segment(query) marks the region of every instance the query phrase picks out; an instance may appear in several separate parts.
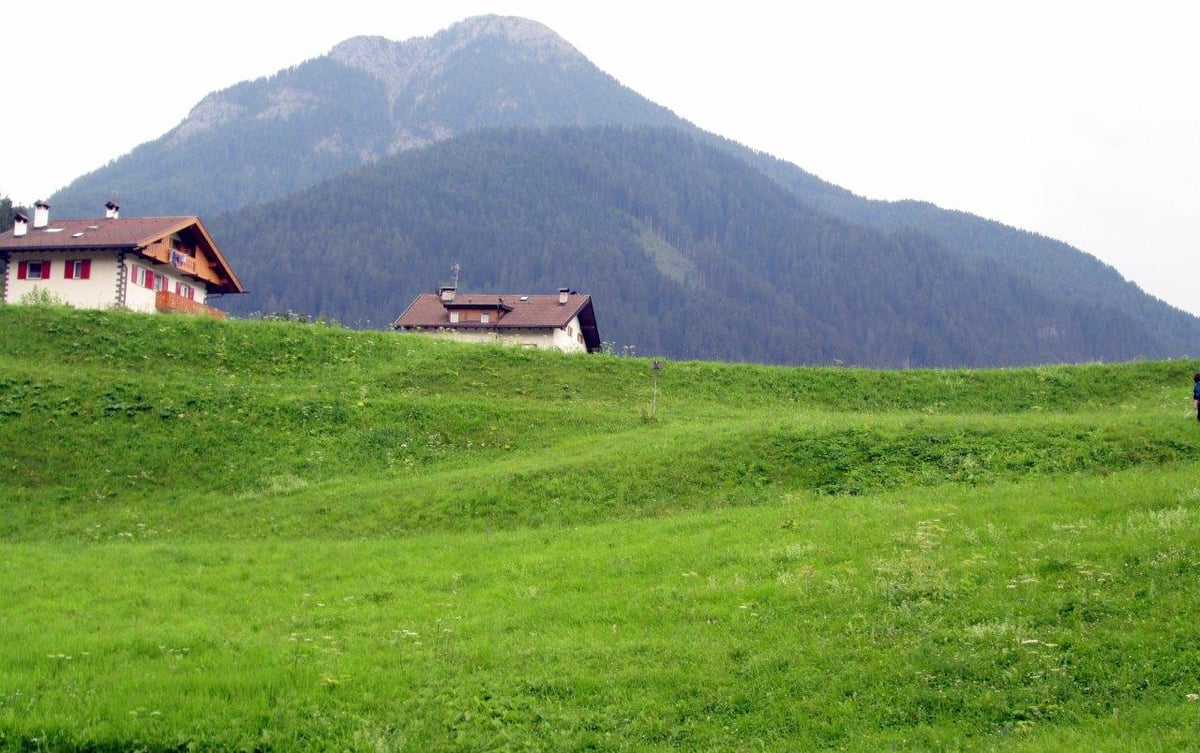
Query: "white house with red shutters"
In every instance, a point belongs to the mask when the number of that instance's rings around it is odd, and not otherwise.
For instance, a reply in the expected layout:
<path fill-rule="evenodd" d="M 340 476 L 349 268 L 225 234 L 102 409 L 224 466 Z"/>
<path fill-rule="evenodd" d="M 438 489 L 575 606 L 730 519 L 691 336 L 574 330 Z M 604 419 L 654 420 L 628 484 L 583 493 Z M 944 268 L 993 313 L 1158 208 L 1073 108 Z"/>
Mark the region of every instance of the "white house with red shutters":
<path fill-rule="evenodd" d="M 47 203 L 36 203 L 33 221 L 19 212 L 14 218 L 14 227 L 0 235 L 0 302 L 17 303 L 46 295 L 76 308 L 118 308 L 150 313 L 161 312 L 206 313 L 222 317 L 224 313 L 207 305 L 210 296 L 245 292 L 241 284 L 197 216 L 119 218 L 119 207 L 109 201 L 105 218 L 51 221 Z"/>

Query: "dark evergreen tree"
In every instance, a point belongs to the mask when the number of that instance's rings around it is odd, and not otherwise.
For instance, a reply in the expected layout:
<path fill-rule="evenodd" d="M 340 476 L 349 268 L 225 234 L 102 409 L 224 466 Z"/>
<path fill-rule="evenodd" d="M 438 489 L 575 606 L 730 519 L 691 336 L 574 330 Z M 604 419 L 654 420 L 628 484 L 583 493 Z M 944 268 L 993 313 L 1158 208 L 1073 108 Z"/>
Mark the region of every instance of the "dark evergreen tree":
<path fill-rule="evenodd" d="M 6 195 L 0 195 L 0 232 L 5 232 L 12 228 L 14 221 L 14 208 L 12 204 L 11 198 Z"/>

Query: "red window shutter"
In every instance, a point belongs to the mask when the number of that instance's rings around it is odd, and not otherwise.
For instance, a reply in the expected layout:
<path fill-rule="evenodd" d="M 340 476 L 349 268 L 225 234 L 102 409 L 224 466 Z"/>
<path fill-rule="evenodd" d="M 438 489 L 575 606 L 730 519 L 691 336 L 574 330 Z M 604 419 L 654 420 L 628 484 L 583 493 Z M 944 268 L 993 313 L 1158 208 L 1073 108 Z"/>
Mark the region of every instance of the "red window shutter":
<path fill-rule="evenodd" d="M 147 270 L 145 278 L 145 287 L 149 289 L 154 289 L 155 279 L 155 273 L 151 271 Z"/>
<path fill-rule="evenodd" d="M 90 279 L 90 259 L 82 259 L 82 265 L 81 278 L 87 280 L 85 279 Z"/>
<path fill-rule="evenodd" d="M 27 261 L 19 261 L 18 266 L 18 279 L 22 280 L 27 279 Z"/>
<path fill-rule="evenodd" d="M 68 260 L 64 263 L 64 279 L 72 279 L 72 273 L 75 264 L 74 260 Z"/>
<path fill-rule="evenodd" d="M 47 280 L 51 279 L 52 263 L 48 260 L 42 262 L 42 266 L 41 279 Z"/>

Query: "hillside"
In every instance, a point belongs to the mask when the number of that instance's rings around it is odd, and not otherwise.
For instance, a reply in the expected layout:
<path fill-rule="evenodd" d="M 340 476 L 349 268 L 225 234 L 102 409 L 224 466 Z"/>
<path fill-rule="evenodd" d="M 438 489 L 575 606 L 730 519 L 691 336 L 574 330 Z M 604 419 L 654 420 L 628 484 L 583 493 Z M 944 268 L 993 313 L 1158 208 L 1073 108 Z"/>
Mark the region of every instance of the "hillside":
<path fill-rule="evenodd" d="M 1138 286 L 1124 279 L 1115 269 L 1092 256 L 1062 242 L 959 211 L 944 210 L 925 201 L 869 201 L 821 181 L 790 164 L 761 154 L 752 159 L 762 170 L 797 195 L 802 201 L 854 224 L 861 224 L 886 232 L 917 231 L 945 247 L 969 257 L 994 262 L 1056 301 L 1073 303 L 1086 309 L 1099 303 L 1119 310 L 1170 343 L 1169 352 L 1176 355 L 1197 353 L 1197 318 L 1145 293 Z"/>
<path fill-rule="evenodd" d="M 1170 463 L 1192 455 L 1200 435 L 1189 431 L 1162 434 L 1157 420 L 1137 421 L 1137 412 L 1186 402 L 1190 370 L 1181 363 L 1008 371 L 883 371 L 722 365 L 704 362 L 671 362 L 663 375 L 659 403 L 668 420 L 656 433 L 667 444 L 641 449 L 621 463 L 597 462 L 630 452 L 616 439 L 646 437 L 651 391 L 649 361 L 449 344 L 417 336 L 280 322 L 231 322 L 21 306 L 0 307 L 5 463 L 0 478 L 9 500 L 36 505 L 58 500 L 62 514 L 34 526 L 72 526 L 69 509 L 87 516 L 87 497 L 137 505 L 200 496 L 244 498 L 251 508 L 289 486 L 418 481 L 413 472 L 437 471 L 443 488 L 387 492 L 393 511 L 377 535 L 426 526 L 399 511 L 406 505 L 428 506 L 476 484 L 475 474 L 525 466 L 505 484 L 528 499 L 559 498 L 555 523 L 568 524 L 608 518 L 614 512 L 642 515 L 712 503 L 715 491 L 724 505 L 763 486 L 828 493 L 865 493 L 919 482 L 956 480 L 961 459 L 973 456 L 973 481 L 1012 480 L 1024 474 L 1116 470 L 1140 463 Z M 1051 426 L 1073 427 L 1060 437 L 981 418 L 1028 410 Z M 898 418 L 895 426 L 864 431 L 836 415 L 876 411 Z M 930 448 L 879 468 L 866 461 L 882 450 L 879 443 Z M 671 455 L 672 500 L 659 499 L 660 473 L 628 474 L 627 462 L 657 469 Z M 752 484 L 728 469 L 720 458 L 753 456 Z M 1085 429 L 1092 412 L 1128 414 L 1131 420 Z M 471 516 L 446 509 L 431 525 L 471 526 Z M 549 510 L 508 508 L 513 524 L 528 525 Z M 785 416 L 815 411 L 826 415 L 809 428 Z M 230 520 L 214 519 L 191 524 L 229 534 Z M 24 523 L 9 515 L 0 524 L 9 536 L 19 535 Z M 327 524 L 366 525 L 330 509 Z M 79 447 L 107 446 L 102 463 Z M 480 517 L 495 526 L 498 512 L 481 504 Z M 765 413 L 780 413 L 778 421 L 749 421 Z M 997 448 L 1033 442 L 1012 455 Z M 141 473 L 150 467 L 171 467 L 171 474 Z M 983 423 L 964 427 L 966 415 Z"/>
<path fill-rule="evenodd" d="M 295 749 L 452 750 L 473 749 L 736 750 L 752 739 L 763 749 L 1097 751 L 1185 749 L 1195 738 L 1197 560 L 1195 483 L 1200 437 L 1187 405 L 1191 364 L 1171 362 L 981 371 L 878 371 L 669 362 L 659 375 L 655 415 L 648 360 L 471 347 L 405 335 L 282 322 L 223 322 L 35 307 L 0 307 L 0 569 L 0 748 L 76 750 Z"/>
<path fill-rule="evenodd" d="M 585 128 L 498 130 L 469 134 L 386 160 L 275 203 L 213 218 L 209 224 L 252 294 L 223 304 L 238 315 L 292 310 L 332 318 L 356 327 L 384 328 L 418 295 L 446 280 L 452 265 L 463 265 L 463 289 L 545 292 L 568 286 L 593 295 L 603 338 L 641 353 L 676 358 L 791 364 L 847 364 L 888 367 L 982 366 L 1160 357 L 1180 354 L 1187 327 L 1155 328 L 1101 297 L 1088 301 L 1055 295 L 989 257 L 965 256 L 914 230 L 887 232 L 856 225 L 811 207 L 744 162 L 674 129 Z"/>

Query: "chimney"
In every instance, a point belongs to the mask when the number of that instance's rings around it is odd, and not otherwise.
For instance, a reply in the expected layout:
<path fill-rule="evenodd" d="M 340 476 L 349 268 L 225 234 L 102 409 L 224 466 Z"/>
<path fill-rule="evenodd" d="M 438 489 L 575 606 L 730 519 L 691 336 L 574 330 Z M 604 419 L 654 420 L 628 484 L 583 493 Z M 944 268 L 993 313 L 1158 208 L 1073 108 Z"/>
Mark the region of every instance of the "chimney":
<path fill-rule="evenodd" d="M 558 301 L 559 305 L 564 305 L 568 302 L 569 289 L 567 288 L 560 288 Z"/>
<path fill-rule="evenodd" d="M 439 297 L 442 303 L 449 303 L 454 301 L 456 293 L 456 287 L 444 286 L 439 289 Z"/>
<path fill-rule="evenodd" d="M 108 201 L 105 205 L 106 211 L 106 219 L 119 219 L 119 205 L 118 205 L 112 201 Z"/>
<path fill-rule="evenodd" d="M 50 205 L 42 199 L 35 203 L 34 225 L 32 226 L 36 229 L 46 227 L 49 222 L 49 215 Z"/>
<path fill-rule="evenodd" d="M 13 222 L 13 237 L 21 237 L 27 235 L 29 218 L 21 212 L 14 213 Z"/>

